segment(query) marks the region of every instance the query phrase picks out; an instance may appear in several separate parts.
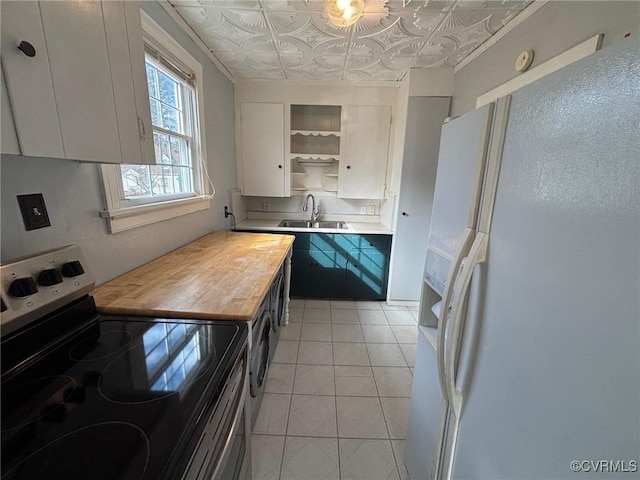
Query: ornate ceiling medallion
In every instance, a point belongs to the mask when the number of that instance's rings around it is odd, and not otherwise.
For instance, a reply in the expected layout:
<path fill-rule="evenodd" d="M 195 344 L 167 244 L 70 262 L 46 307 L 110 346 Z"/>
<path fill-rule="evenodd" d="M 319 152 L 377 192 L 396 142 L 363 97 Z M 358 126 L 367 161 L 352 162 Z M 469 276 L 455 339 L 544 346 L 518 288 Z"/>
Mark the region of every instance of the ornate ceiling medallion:
<path fill-rule="evenodd" d="M 361 17 L 364 12 L 364 0 L 325 0 L 324 5 L 324 12 L 330 23 L 337 27 L 348 27 L 354 24 Z"/>

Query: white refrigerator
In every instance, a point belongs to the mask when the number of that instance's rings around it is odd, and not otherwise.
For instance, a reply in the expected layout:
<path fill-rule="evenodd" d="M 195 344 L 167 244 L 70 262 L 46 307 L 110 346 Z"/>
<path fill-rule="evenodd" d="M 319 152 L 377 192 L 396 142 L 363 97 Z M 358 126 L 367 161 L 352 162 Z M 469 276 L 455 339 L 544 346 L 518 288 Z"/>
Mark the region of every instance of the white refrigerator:
<path fill-rule="evenodd" d="M 411 479 L 490 479 L 637 478 L 640 447 L 640 67 L 638 42 L 631 39 L 607 48 L 542 79 L 493 104 L 444 124 L 443 128 L 421 305 L 420 324 L 405 460 Z"/>

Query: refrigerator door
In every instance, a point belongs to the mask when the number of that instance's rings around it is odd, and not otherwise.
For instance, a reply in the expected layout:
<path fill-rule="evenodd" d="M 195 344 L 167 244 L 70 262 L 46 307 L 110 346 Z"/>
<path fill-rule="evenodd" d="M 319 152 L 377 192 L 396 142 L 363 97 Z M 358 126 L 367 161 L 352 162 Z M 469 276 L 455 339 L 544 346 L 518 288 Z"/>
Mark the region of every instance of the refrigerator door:
<path fill-rule="evenodd" d="M 640 449 L 640 359 L 639 322 L 640 172 L 638 153 L 640 142 L 640 56 L 635 42 L 628 40 L 596 53 L 513 94 L 488 246 L 487 262 L 475 269 L 456 387 L 466 394 L 459 422 L 451 477 L 458 479 L 576 478 L 572 468 L 590 468 L 589 461 L 613 461 L 579 476 L 588 477 L 627 478 Z"/>
<path fill-rule="evenodd" d="M 421 380 L 413 383 L 405 453 L 405 462 L 410 478 L 423 480 L 436 478 L 436 473 L 440 448 L 442 424 L 447 408 L 447 404 L 442 395 L 437 372 L 436 345 L 436 334 L 435 329 L 427 327 L 420 327 L 417 345 L 414 378 Z"/>
<path fill-rule="evenodd" d="M 475 229 L 479 205 L 493 110 L 493 103 L 466 114 L 443 125 L 434 193 L 433 207 L 425 272 L 425 279 L 442 297 L 452 260 L 464 242 L 465 228 Z"/>

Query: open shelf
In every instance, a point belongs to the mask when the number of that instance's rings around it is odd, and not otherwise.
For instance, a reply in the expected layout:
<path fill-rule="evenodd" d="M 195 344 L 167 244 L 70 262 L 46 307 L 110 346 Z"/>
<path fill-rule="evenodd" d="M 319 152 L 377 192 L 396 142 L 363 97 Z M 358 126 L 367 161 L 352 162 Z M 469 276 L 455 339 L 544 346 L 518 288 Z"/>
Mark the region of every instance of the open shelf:
<path fill-rule="evenodd" d="M 331 155 L 323 155 L 305 156 L 303 157 L 296 155 L 291 158 L 299 164 L 310 165 L 314 165 L 325 166 L 333 164 L 334 161 L 338 161 L 339 157 Z"/>
<path fill-rule="evenodd" d="M 291 129 L 305 131 L 322 131 L 341 132 L 341 106 L 329 105 L 291 105 Z"/>
<path fill-rule="evenodd" d="M 341 123 L 342 107 L 333 105 L 291 105 L 290 114 L 290 139 L 291 169 L 292 173 L 291 182 L 291 194 L 295 195 L 308 192 L 321 195 L 335 196 L 337 191 L 338 162 L 340 158 L 341 144 Z"/>
<path fill-rule="evenodd" d="M 291 130 L 291 135 L 312 136 L 321 136 L 325 137 L 327 136 L 336 137 L 340 137 L 340 131 L 312 130 Z"/>

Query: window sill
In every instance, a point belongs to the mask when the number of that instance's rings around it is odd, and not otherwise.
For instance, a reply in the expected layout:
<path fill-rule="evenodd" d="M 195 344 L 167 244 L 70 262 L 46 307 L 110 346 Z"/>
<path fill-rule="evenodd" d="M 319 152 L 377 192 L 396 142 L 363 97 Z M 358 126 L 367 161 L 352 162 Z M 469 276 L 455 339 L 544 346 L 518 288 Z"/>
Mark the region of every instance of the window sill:
<path fill-rule="evenodd" d="M 113 234 L 146 225 L 207 209 L 211 206 L 209 197 L 201 196 L 188 198 L 124 208 L 100 211 L 100 216 L 107 219 L 109 233 Z"/>

